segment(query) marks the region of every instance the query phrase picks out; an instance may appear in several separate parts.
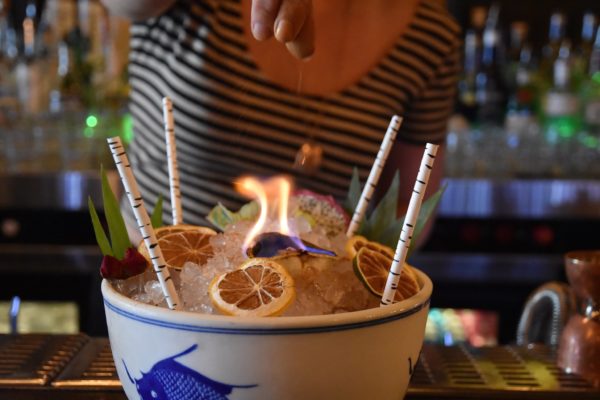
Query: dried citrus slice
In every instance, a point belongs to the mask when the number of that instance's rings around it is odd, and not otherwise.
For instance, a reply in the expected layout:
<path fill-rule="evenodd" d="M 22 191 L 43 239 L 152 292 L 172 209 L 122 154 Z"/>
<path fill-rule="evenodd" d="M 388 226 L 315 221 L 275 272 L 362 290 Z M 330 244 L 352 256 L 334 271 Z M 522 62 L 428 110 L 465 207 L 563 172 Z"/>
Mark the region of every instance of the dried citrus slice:
<path fill-rule="evenodd" d="M 227 315 L 260 317 L 280 315 L 291 304 L 295 296 L 294 282 L 283 266 L 271 260 L 263 258 L 254 258 L 243 264 L 239 269 L 220 275 L 213 280 L 209 288 L 209 294 L 213 303 L 218 310 Z"/>
<path fill-rule="evenodd" d="M 155 232 L 157 239 L 159 239 L 169 234 L 174 233 L 178 233 L 184 231 L 190 230 L 194 230 L 206 233 L 210 233 L 215 234 L 215 233 L 212 229 L 205 227 L 193 225 L 185 224 L 180 224 L 176 225 L 168 225 L 162 226 L 158 228 L 155 228 Z"/>
<path fill-rule="evenodd" d="M 208 239 L 217 233 L 210 228 L 190 225 L 178 225 L 158 228 L 155 232 L 157 236 L 159 245 L 161 249 L 167 265 L 172 268 L 181 269 L 186 262 L 191 262 L 200 265 L 206 262 L 213 254 L 213 250 Z M 143 241 L 138 247 L 138 251 L 149 260 L 149 254 Z"/>
<path fill-rule="evenodd" d="M 364 237 L 359 235 L 356 235 L 349 239 L 346 245 L 346 254 L 350 259 L 354 259 L 361 248 L 365 247 L 371 250 L 379 252 L 386 255 L 391 258 L 395 257 L 394 256 L 394 251 L 390 248 L 386 246 L 376 242 L 370 241 Z"/>
<path fill-rule="evenodd" d="M 357 274 L 362 281 L 371 292 L 382 297 L 387 280 L 389 271 L 393 260 L 387 255 L 363 246 L 358 252 L 354 260 L 354 267 Z M 406 263 L 403 268 L 394 301 L 399 301 L 411 297 L 419 291 L 419 286 L 416 280 L 416 275 Z"/>

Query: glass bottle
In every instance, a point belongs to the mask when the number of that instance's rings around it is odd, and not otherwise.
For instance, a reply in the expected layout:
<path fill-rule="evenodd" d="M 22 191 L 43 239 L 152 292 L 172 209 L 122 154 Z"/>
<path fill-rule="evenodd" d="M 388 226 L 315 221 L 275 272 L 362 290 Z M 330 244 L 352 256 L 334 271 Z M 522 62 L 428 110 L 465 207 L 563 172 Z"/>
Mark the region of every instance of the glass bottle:
<path fill-rule="evenodd" d="M 589 69 L 586 81 L 580 91 L 583 104 L 583 115 L 584 133 L 582 137 L 583 145 L 589 148 L 599 149 L 600 139 L 600 30 L 597 31 L 595 43 L 590 55 Z"/>
<path fill-rule="evenodd" d="M 504 119 L 505 114 L 506 92 L 504 81 L 502 74 L 500 33 L 497 28 L 491 27 L 484 30 L 482 60 L 481 67 L 476 76 L 476 99 L 478 110 L 478 119 L 481 124 L 501 125 Z"/>
<path fill-rule="evenodd" d="M 594 45 L 595 34 L 597 29 L 598 21 L 596 15 L 591 12 L 586 12 L 583 18 L 582 25 L 581 38 L 575 50 L 574 55 L 573 73 L 574 83 L 577 88 L 580 88 L 583 83 L 587 80 L 590 63 L 590 58 Z"/>
<path fill-rule="evenodd" d="M 565 40 L 559 51 L 559 55 L 554 65 L 554 76 L 553 85 L 546 94 L 544 100 L 544 134 L 552 163 L 549 167 L 551 175 L 556 177 L 567 175 L 573 171 L 574 137 L 580 132 L 581 122 L 579 97 L 572 84 L 572 60 L 569 40 Z"/>
<path fill-rule="evenodd" d="M 535 122 L 537 95 L 533 80 L 533 76 L 534 70 L 532 62 L 532 48 L 528 43 L 522 47 L 519 61 L 515 73 L 515 90 L 510 94 L 507 106 L 506 123 L 507 130 L 525 130 L 529 124 Z"/>
<path fill-rule="evenodd" d="M 529 29 L 529 25 L 522 21 L 516 21 L 511 24 L 510 31 L 510 42 L 507 54 L 507 61 L 505 71 L 505 78 L 507 85 L 507 89 L 509 93 L 514 93 L 517 89 L 517 71 L 521 63 L 521 58 L 523 54 L 523 49 L 527 41 Z M 531 58 L 531 47 L 527 51 L 529 60 Z"/>
<path fill-rule="evenodd" d="M 38 32 L 41 10 L 37 3 L 33 0 L 28 0 L 24 6 L 24 12 L 23 19 L 20 24 L 22 29 L 21 34 L 21 51 L 17 58 L 17 61 L 14 69 L 17 85 L 18 97 L 24 112 L 32 116 L 44 111 L 44 83 L 43 66 L 41 60 L 39 37 Z"/>
<path fill-rule="evenodd" d="M 541 83 L 544 89 L 552 86 L 554 65 L 556 60 L 559 56 L 559 52 L 565 38 L 567 18 L 562 12 L 556 12 L 551 15 L 548 37 L 548 41 L 542 50 L 542 57 L 540 65 Z"/>
<path fill-rule="evenodd" d="M 474 122 L 477 115 L 477 108 L 475 83 L 480 64 L 479 59 L 479 47 L 477 33 L 473 28 L 466 32 L 464 43 L 464 57 L 462 73 L 458 83 L 457 112 L 462 115 L 470 122 Z"/>

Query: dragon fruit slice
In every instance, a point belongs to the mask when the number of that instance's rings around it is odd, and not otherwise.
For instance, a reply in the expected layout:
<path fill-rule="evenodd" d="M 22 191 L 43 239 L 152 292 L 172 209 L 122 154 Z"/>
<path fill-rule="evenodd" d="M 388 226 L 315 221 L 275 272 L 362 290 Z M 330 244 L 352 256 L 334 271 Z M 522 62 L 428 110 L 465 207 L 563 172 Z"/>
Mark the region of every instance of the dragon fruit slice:
<path fill-rule="evenodd" d="M 344 210 L 335 200 L 331 195 L 324 195 L 318 194 L 309 190 L 299 190 L 293 193 L 292 200 L 298 205 L 298 212 L 302 215 L 308 216 L 308 220 L 325 228 L 327 235 L 331 237 L 341 233 L 345 231 L 350 221 L 348 214 Z"/>
<path fill-rule="evenodd" d="M 131 247 L 126 250 L 125 257 L 121 260 L 109 255 L 104 255 L 100 269 L 101 276 L 106 279 L 126 279 L 144 272 L 148 267 L 148 262 L 145 257 L 140 254 L 135 248 Z"/>

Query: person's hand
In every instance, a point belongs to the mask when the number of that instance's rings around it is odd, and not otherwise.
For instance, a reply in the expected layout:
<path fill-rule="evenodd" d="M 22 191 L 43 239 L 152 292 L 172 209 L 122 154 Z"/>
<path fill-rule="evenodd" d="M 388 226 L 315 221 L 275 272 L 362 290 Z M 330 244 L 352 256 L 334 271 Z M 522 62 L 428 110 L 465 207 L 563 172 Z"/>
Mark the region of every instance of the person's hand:
<path fill-rule="evenodd" d="M 251 21 L 251 30 L 255 38 L 260 41 L 265 40 L 273 36 L 279 41 L 285 44 L 288 50 L 295 56 L 300 59 L 304 59 L 311 56 L 314 51 L 314 24 L 312 12 L 312 0 L 252 0 Z"/>

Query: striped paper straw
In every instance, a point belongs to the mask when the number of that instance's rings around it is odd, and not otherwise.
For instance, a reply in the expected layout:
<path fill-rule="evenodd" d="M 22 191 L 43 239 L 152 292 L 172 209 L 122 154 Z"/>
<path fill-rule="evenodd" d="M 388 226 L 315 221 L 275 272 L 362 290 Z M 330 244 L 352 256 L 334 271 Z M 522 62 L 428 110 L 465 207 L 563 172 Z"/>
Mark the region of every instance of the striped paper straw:
<path fill-rule="evenodd" d="M 381 306 L 392 304 L 395 296 L 396 291 L 404 263 L 411 243 L 413 232 L 421 206 L 435 158 L 439 146 L 434 144 L 428 143 L 425 149 L 411 198 L 409 204 L 408 209 L 400 235 L 395 254 L 390 270 L 381 302 Z"/>
<path fill-rule="evenodd" d="M 161 250 L 158 244 L 156 236 L 151 224 L 150 218 L 145 207 L 134 176 L 127 156 L 119 136 L 107 139 L 113 158 L 125 190 L 126 195 L 133 210 L 134 215 L 151 259 L 153 266 L 169 308 L 172 309 L 179 309 L 179 299 Z"/>
<path fill-rule="evenodd" d="M 346 234 L 349 238 L 355 235 L 365 215 L 367 208 L 378 182 L 398 132 L 402 123 L 402 117 L 394 115 L 391 120 L 378 153 L 374 162 L 366 183 L 364 187 Z"/>
<path fill-rule="evenodd" d="M 170 191 L 172 214 L 172 224 L 175 225 L 183 223 L 179 175 L 177 163 L 176 142 L 175 143 L 174 123 L 172 103 L 171 99 L 165 96 L 162 100 L 166 146 L 167 152 Z"/>

